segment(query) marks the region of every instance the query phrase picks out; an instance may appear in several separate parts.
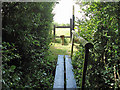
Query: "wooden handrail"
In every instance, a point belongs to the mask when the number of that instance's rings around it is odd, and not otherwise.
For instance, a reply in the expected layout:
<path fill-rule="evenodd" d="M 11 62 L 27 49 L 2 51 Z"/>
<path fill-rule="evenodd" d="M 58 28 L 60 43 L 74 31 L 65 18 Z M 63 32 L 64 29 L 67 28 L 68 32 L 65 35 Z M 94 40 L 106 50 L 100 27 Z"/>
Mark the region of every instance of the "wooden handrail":
<path fill-rule="evenodd" d="M 89 42 L 83 38 L 79 36 L 78 35 L 75 31 L 72 31 L 72 35 L 73 33 L 74 37 L 75 35 L 78 40 L 78 44 L 79 42 L 82 46 L 86 47 L 84 46 L 88 43 L 92 43 L 91 44 L 93 43 Z M 89 47 L 89 46 L 88 45 L 88 47 Z"/>
<path fill-rule="evenodd" d="M 76 36 L 76 37 L 78 40 L 80 44 L 83 44 L 81 45 L 85 47 L 85 59 L 83 65 L 82 79 L 82 85 L 81 83 L 82 90 L 84 90 L 85 80 L 86 73 L 87 69 L 87 66 L 89 54 L 89 49 L 92 48 L 93 48 L 93 44 L 87 41 L 83 38 L 79 36 L 78 35 L 75 31 L 72 31 L 72 33 L 75 37 Z M 71 53 L 71 57 L 72 55 L 74 53 Z M 73 45 L 75 44 L 71 44 Z M 72 50 L 71 52 L 73 52 Z M 73 47 L 74 46 L 72 46 L 72 47 Z M 74 38 L 74 37 L 73 37 L 73 38 Z"/>

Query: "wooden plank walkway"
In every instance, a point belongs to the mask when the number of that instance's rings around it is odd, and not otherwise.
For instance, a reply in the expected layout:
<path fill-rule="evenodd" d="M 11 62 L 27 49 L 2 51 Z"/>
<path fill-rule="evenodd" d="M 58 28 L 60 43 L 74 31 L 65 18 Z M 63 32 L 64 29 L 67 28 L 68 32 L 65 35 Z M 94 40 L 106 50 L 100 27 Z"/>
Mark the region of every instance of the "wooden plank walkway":
<path fill-rule="evenodd" d="M 66 88 L 69 88 L 67 89 L 71 88 L 74 89 L 72 88 L 77 88 L 76 83 L 76 81 L 74 77 L 74 72 L 72 71 L 73 69 L 73 67 L 71 63 L 71 59 L 70 56 L 66 55 L 65 56 L 65 62 L 66 66 L 65 64 L 66 68 Z"/>
<path fill-rule="evenodd" d="M 70 56 L 66 55 L 65 54 L 65 58 L 64 60 L 64 55 L 58 55 L 58 59 L 57 63 L 56 68 L 55 76 L 53 89 L 58 89 L 58 88 L 62 89 L 67 88 L 65 89 L 70 89 L 75 90 L 77 88 L 76 83 L 76 81 L 74 77 L 74 72 L 71 70 L 73 70 L 73 66 L 72 65 Z M 66 81 L 66 85 L 65 87 L 65 83 Z M 65 67 L 65 71 L 64 69 Z"/>
<path fill-rule="evenodd" d="M 53 88 L 64 88 L 64 55 L 58 55 L 58 59 L 56 68 L 55 77 L 54 84 Z"/>

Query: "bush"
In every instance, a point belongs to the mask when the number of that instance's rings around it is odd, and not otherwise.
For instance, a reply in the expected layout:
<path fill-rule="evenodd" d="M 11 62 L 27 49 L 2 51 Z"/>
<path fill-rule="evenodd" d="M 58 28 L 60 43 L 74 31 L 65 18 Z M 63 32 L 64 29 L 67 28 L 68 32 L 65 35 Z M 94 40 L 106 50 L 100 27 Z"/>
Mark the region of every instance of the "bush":
<path fill-rule="evenodd" d="M 84 11 L 86 16 L 90 18 L 90 20 L 84 19 L 86 20 L 79 20 L 78 22 L 80 30 L 79 33 L 80 31 L 79 35 L 84 38 L 90 42 L 93 42 L 94 46 L 94 48 L 89 58 L 87 71 L 86 78 L 86 82 L 85 87 L 88 88 L 119 88 L 120 86 L 120 81 L 119 83 L 120 77 L 120 71 L 119 64 L 120 66 L 119 59 L 120 55 L 119 52 L 120 52 L 118 48 L 119 48 L 119 41 L 120 37 L 119 36 L 118 21 L 117 21 L 119 17 L 118 18 L 118 13 L 119 3 L 117 2 L 105 2 L 107 3 L 101 2 L 94 2 L 90 3 L 86 3 L 85 5 L 89 5 L 89 7 L 85 10 Z M 77 83 L 81 88 L 81 75 L 82 71 L 81 70 L 82 66 L 81 66 L 84 59 L 84 50 L 81 50 L 85 47 L 81 48 L 80 47 L 80 52 L 77 52 L 74 57 L 73 64 L 76 69 L 75 68 L 75 73 L 77 81 Z"/>
<path fill-rule="evenodd" d="M 53 76 L 55 66 L 54 65 L 54 58 L 52 62 L 49 55 L 51 55 L 49 51 L 48 53 L 49 46 L 50 48 L 49 43 L 51 42 L 50 38 L 51 36 L 49 32 L 51 31 L 51 23 L 53 19 L 53 15 L 51 14 L 54 3 L 47 3 L 43 2 L 39 3 L 33 3 L 23 2 L 25 3 L 19 2 L 4 2 L 3 5 L 2 10 L 3 8 L 2 15 L 2 21 L 3 23 L 2 30 L 3 38 L 2 36 L 3 41 L 2 45 L 3 45 L 2 55 L 3 59 L 3 71 L 2 69 L 3 75 L 3 88 L 51 88 L 53 83 L 54 75 Z"/>

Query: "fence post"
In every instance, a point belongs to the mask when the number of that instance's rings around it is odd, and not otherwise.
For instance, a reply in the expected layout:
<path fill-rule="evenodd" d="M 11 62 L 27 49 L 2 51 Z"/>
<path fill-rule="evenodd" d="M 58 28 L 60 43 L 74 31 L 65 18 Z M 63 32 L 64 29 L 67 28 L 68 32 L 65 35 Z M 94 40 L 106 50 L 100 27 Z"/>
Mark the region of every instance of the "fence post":
<path fill-rule="evenodd" d="M 71 59 L 73 55 L 73 51 L 74 41 L 74 37 L 72 33 L 72 42 L 71 55 Z M 73 15 L 72 26 L 72 30 L 74 30 L 74 4 L 73 6 Z"/>
<path fill-rule="evenodd" d="M 54 42 L 55 40 L 55 24 L 54 26 Z"/>
<path fill-rule="evenodd" d="M 89 54 L 89 49 L 92 48 L 93 48 L 93 44 L 89 43 L 85 44 L 85 58 L 83 67 L 82 80 L 82 87 L 81 85 L 82 89 L 83 90 L 84 90 L 85 80 L 86 73 L 87 69 L 87 66 Z"/>
<path fill-rule="evenodd" d="M 72 40 L 72 19 L 70 19 L 70 43 Z"/>

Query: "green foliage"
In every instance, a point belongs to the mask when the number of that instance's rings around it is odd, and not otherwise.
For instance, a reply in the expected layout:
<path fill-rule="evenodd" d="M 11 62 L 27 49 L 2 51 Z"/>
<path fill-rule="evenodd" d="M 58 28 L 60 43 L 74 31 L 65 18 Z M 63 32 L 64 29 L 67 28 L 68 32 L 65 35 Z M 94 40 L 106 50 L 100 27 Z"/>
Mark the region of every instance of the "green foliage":
<path fill-rule="evenodd" d="M 17 49 L 16 49 L 14 44 L 12 42 L 11 44 L 8 42 L 3 42 L 2 46 L 3 44 L 2 51 L 2 55 L 3 59 L 2 57 L 3 63 L 2 62 L 3 69 L 2 70 L 3 74 L 2 72 L 3 83 L 3 87 L 9 88 L 9 86 L 13 87 L 16 86 L 21 83 L 20 81 L 22 72 L 19 71 L 19 67 L 18 67 L 14 64 L 19 64 L 20 63 L 19 59 L 21 59 L 21 57 L 18 52 Z"/>
<path fill-rule="evenodd" d="M 59 38 L 57 39 L 55 39 L 55 43 L 61 43 L 61 39 Z"/>
<path fill-rule="evenodd" d="M 85 15 L 89 17 L 90 19 L 91 20 L 84 19 L 86 20 L 79 20 L 78 22 L 80 31 L 79 35 L 87 40 L 87 41 L 95 43 L 94 44 L 94 48 L 90 54 L 87 71 L 86 79 L 86 83 L 85 87 L 94 88 L 116 88 L 120 87 L 120 75 L 119 77 L 120 72 L 120 68 L 119 67 L 120 63 L 119 44 L 120 44 L 119 41 L 120 38 L 118 24 L 118 19 L 119 11 L 118 13 L 119 7 L 119 3 L 115 2 L 105 2 L 107 3 L 101 2 L 94 2 L 90 3 L 86 3 L 85 5 L 89 5 L 89 7 L 85 10 L 84 8 Z M 75 54 L 73 64 L 76 69 L 75 68 L 75 73 L 77 81 L 77 83 L 79 86 L 80 88 L 81 82 L 81 74 L 79 73 L 82 73 L 81 68 L 82 68 L 81 65 L 84 64 L 79 62 L 83 62 L 84 58 L 84 49 L 83 51 L 81 47 L 80 49 L 80 52 L 78 52 Z"/>
<path fill-rule="evenodd" d="M 51 41 L 51 34 L 50 36 L 51 28 L 51 23 L 53 19 L 52 11 L 54 3 L 47 3 L 43 2 L 39 3 L 31 3 L 23 2 L 25 3 L 19 2 L 3 2 L 2 5 L 2 32 L 3 37 L 2 38 L 3 44 L 2 42 L 3 47 L 2 52 L 3 52 L 2 56 L 3 62 L 3 71 L 2 69 L 3 75 L 3 88 L 50 88 L 53 86 L 54 74 L 54 70 L 55 66 L 54 59 L 50 57 L 51 53 L 48 50 L 50 46 L 49 44 Z"/>

